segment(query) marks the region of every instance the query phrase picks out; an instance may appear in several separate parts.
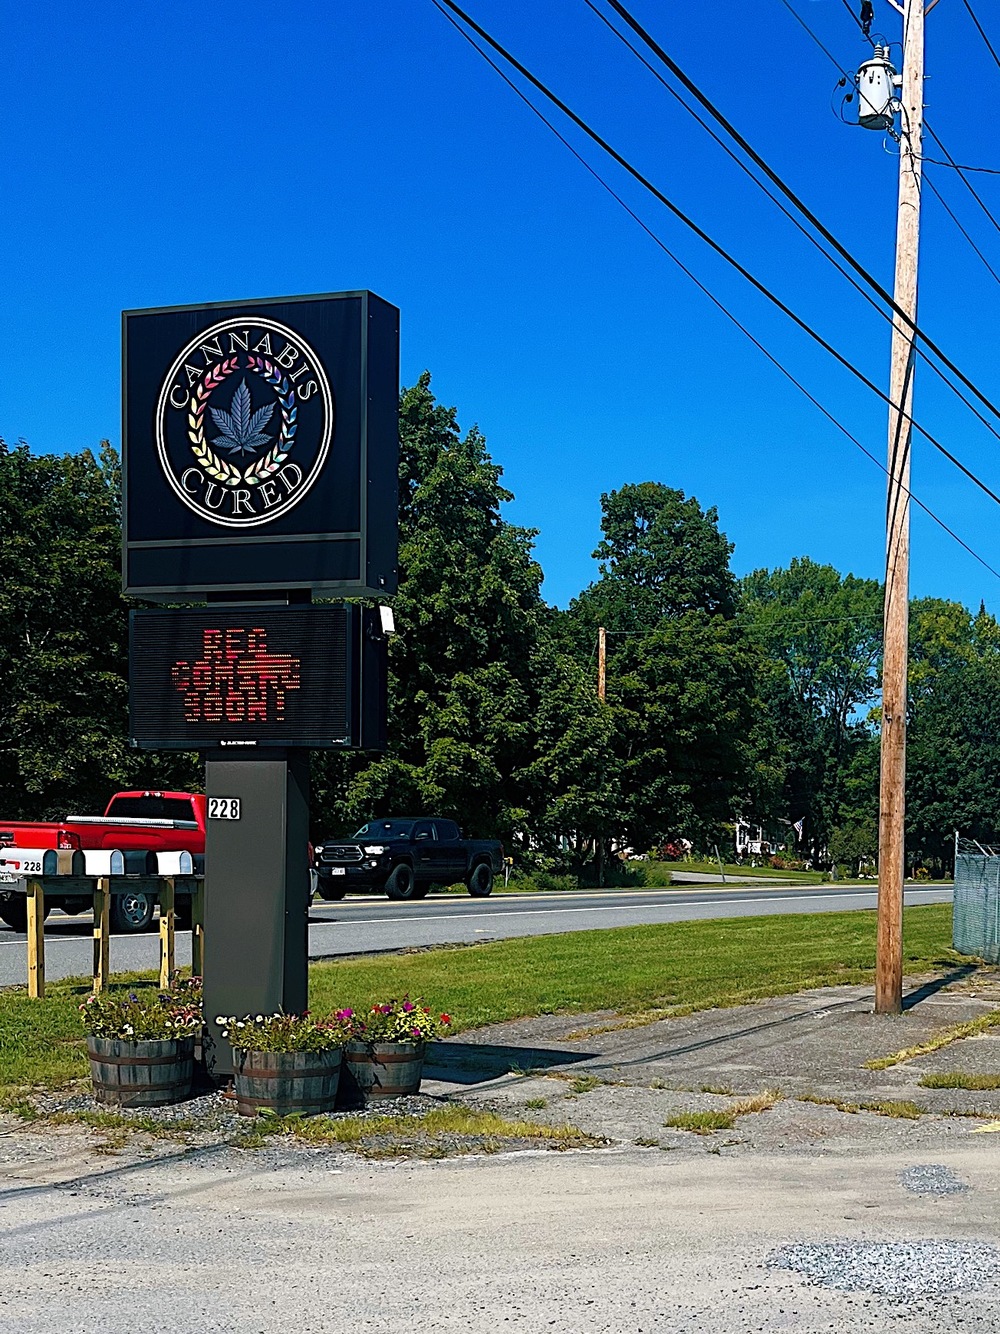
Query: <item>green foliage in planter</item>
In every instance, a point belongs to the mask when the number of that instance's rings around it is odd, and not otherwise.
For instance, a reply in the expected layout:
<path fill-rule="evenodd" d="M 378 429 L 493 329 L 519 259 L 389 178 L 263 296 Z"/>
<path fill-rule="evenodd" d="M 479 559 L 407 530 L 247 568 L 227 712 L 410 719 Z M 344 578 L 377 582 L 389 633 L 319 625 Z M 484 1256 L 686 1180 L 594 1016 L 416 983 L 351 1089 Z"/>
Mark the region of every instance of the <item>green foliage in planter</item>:
<path fill-rule="evenodd" d="M 217 1017 L 216 1022 L 223 1026 L 223 1035 L 236 1050 L 289 1053 L 302 1052 L 324 1052 L 343 1047 L 355 1033 L 353 1010 L 343 1009 L 322 1017 L 314 1017 L 309 1011 L 300 1015 L 280 1013 L 241 1017 Z"/>
<path fill-rule="evenodd" d="M 78 1006 L 87 1034 L 98 1038 L 129 1041 L 166 1040 L 186 1038 L 199 1034 L 203 1026 L 200 978 L 177 982 L 170 991 L 151 994 L 134 991 L 109 991 L 90 995 Z"/>
<path fill-rule="evenodd" d="M 419 1044 L 445 1035 L 452 1022 L 448 1014 L 433 1015 L 421 999 L 411 1000 L 407 994 L 400 999 L 392 999 L 374 1004 L 364 1016 L 355 1017 L 353 1038 L 371 1043 L 386 1042 Z"/>

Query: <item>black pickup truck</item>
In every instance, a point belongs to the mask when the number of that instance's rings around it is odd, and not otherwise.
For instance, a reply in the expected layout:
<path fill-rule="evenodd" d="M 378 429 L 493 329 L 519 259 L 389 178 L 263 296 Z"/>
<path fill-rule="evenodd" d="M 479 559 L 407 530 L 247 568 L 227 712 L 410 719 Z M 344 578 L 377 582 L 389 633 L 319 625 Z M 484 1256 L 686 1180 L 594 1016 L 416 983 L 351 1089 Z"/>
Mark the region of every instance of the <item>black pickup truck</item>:
<path fill-rule="evenodd" d="M 464 882 L 470 894 L 478 897 L 490 895 L 495 877 L 503 868 L 503 846 L 498 840 L 465 840 L 454 821 L 439 818 L 397 817 L 369 821 L 349 841 L 327 840 L 315 846 L 315 864 L 318 894 L 326 900 L 341 900 L 348 891 L 384 892 L 392 900 L 424 899 L 433 883 L 448 885 Z"/>

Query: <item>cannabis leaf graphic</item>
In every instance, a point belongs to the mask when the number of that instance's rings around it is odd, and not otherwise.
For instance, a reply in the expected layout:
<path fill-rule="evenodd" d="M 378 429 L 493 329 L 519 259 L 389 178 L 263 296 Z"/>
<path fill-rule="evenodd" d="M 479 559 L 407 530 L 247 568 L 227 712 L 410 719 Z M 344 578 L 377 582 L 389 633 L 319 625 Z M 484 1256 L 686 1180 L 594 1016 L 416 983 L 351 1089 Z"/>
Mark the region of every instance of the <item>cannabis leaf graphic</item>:
<path fill-rule="evenodd" d="M 268 443 L 271 437 L 261 429 L 269 422 L 275 404 L 267 404 L 251 414 L 251 397 L 245 378 L 235 390 L 231 403 L 231 412 L 210 407 L 211 415 L 222 435 L 214 439 L 212 443 L 231 453 L 251 453 Z"/>

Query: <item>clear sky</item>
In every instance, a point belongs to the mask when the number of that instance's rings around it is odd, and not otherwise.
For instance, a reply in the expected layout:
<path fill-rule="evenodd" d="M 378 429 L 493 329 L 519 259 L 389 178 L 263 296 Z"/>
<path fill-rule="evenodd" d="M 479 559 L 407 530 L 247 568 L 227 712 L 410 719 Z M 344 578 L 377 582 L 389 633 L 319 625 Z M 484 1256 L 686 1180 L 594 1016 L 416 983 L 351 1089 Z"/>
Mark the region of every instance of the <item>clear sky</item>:
<path fill-rule="evenodd" d="M 562 605 L 593 577 L 601 493 L 629 481 L 660 480 L 717 507 L 739 573 L 804 554 L 865 576 L 881 576 L 885 476 L 818 414 L 675 267 L 426 0 L 191 4 L 20 5 L 4 0 L 3 244 L 0 248 L 4 363 L 0 386 L 0 434 L 41 451 L 77 450 L 120 435 L 119 311 L 128 308 L 369 287 L 402 309 L 402 382 L 429 368 L 438 398 L 457 407 L 463 428 L 478 422 L 515 498 L 508 517 L 536 529 L 547 598 Z M 880 384 L 887 382 L 888 327 L 805 241 L 579 0 L 466 0 L 471 13 L 720 241 Z M 897 162 L 880 135 L 845 126 L 837 117 L 836 70 L 779 0 L 736 3 L 634 0 L 633 12 L 853 252 L 891 288 Z M 576 134 L 572 138 L 658 234 L 880 459 L 885 454 L 885 408 Z M 919 320 L 986 394 L 1000 399 L 995 328 L 1000 288 L 931 195 L 925 197 Z M 928 18 L 928 118 L 957 161 L 999 167 L 1000 75 L 959 0 L 943 0 Z M 921 514 L 914 516 L 913 592 L 1000 608 L 1000 584 Z M 918 440 L 912 487 L 998 569 L 997 508 Z M 921 367 L 915 414 L 978 474 L 1000 490 L 1000 442 Z M 841 0 L 788 0 L 846 68 L 858 65 L 868 50 Z M 950 169 L 926 169 L 999 273 L 1000 234 Z M 875 0 L 876 28 L 898 41 L 901 21 L 885 0 Z M 1000 218 L 1000 177 L 976 175 L 976 189 Z M 973 3 L 996 46 L 1000 20 L 985 0 Z"/>

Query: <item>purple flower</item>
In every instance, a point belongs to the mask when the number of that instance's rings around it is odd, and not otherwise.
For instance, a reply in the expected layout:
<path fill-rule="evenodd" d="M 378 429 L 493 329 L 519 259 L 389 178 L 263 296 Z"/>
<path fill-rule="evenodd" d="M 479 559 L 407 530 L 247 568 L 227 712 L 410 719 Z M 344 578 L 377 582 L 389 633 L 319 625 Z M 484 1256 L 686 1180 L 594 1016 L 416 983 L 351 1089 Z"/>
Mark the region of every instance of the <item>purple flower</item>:
<path fill-rule="evenodd" d="M 409 1013 L 413 1011 L 416 1007 L 413 1003 L 409 1001 L 405 1001 L 402 1008 L 405 1013 Z"/>

